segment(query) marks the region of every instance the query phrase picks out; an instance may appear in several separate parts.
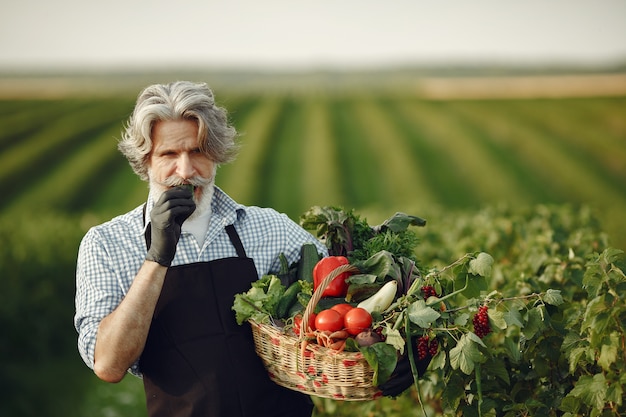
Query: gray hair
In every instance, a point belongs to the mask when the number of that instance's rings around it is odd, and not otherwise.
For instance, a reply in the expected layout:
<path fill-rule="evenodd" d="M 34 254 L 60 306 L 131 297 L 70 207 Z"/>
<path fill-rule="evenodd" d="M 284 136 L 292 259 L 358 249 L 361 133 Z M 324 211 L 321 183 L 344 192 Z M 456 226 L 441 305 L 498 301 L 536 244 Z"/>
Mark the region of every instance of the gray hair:
<path fill-rule="evenodd" d="M 156 122 L 162 121 L 186 119 L 197 121 L 199 127 L 198 132 L 198 143 L 201 150 L 205 155 L 218 164 L 230 162 L 235 158 L 238 148 L 235 142 L 237 135 L 236 129 L 229 122 L 226 109 L 216 106 L 212 90 L 204 83 L 194 83 L 186 81 L 178 81 L 168 84 L 157 84 L 146 87 L 139 95 L 134 110 L 123 130 L 121 139 L 118 144 L 118 148 L 128 160 L 135 173 L 143 180 L 148 181 L 148 158 L 152 148 L 152 130 Z"/>

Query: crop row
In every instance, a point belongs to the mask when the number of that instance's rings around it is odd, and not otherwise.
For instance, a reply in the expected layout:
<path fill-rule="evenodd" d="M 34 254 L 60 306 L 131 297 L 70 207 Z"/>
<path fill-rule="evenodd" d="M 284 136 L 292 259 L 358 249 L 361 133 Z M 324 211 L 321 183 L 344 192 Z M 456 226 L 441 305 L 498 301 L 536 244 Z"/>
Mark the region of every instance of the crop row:
<path fill-rule="evenodd" d="M 312 204 L 331 204 L 357 208 L 378 207 L 384 210 L 418 210 L 422 205 L 465 208 L 505 202 L 509 204 L 564 203 L 589 204 L 601 210 L 609 228 L 621 225 L 621 214 L 626 210 L 626 125 L 622 115 L 626 98 L 565 99 L 559 100 L 425 101 L 401 96 L 227 96 L 222 99 L 241 135 L 242 148 L 238 160 L 221 168 L 216 182 L 242 203 L 272 206 L 295 218 Z M 122 157 L 115 151 L 115 140 L 133 105 L 127 100 L 0 101 L 0 188 L 10 197 L 0 202 L 0 209 L 53 208 L 78 212 L 88 210 L 107 216 L 131 208 L 145 199 L 146 185 L 136 179 Z"/>
<path fill-rule="evenodd" d="M 305 192 L 321 196 L 324 189 L 329 189 L 339 203 L 361 207 L 374 204 L 392 207 L 407 201 L 419 201 L 457 208 L 504 201 L 512 204 L 559 203 L 567 202 L 623 206 L 626 183 L 622 165 L 612 162 L 626 158 L 626 129 L 617 117 L 624 104 L 624 99 L 516 101 L 484 102 L 475 101 L 433 102 L 394 98 L 372 99 L 338 98 L 316 103 L 318 110 L 314 125 L 313 112 L 308 112 L 297 132 L 285 127 L 281 130 L 247 128 L 242 155 L 225 177 L 237 171 L 239 181 L 265 182 L 276 188 L 272 192 L 289 194 L 293 200 L 300 191 L 291 187 L 276 187 L 270 169 L 297 178 L 308 164 L 315 166 L 318 181 L 307 180 Z M 310 152 L 296 171 L 284 171 L 277 155 L 280 151 L 272 144 L 271 159 L 256 176 L 245 177 L 246 169 L 242 159 L 264 158 L 257 148 L 262 143 L 285 143 L 285 141 L 300 142 L 300 148 L 312 149 L 312 139 L 326 153 Z M 289 110 L 281 110 L 275 115 L 286 127 L 291 114 L 298 114 L 299 103 L 290 102 Z M 236 197 L 251 202 L 276 203 L 280 198 L 268 198 L 243 192 Z M 335 172 L 333 177 L 324 179 L 324 171 Z M 591 109 L 582 118 L 579 113 L 586 107 Z M 296 151 L 288 157 L 298 161 L 299 155 Z M 571 102 L 572 116 L 567 112 Z M 271 125 L 271 121 L 264 120 L 265 126 Z M 285 140 L 275 136 L 288 135 Z M 310 131 L 318 132 L 311 138 Z M 278 208 L 288 211 L 288 206 Z"/>
<path fill-rule="evenodd" d="M 43 115 L 36 111 L 31 118 L 34 125 L 38 126 L 34 131 L 21 134 L 6 147 L 0 156 L 0 188 L 12 199 L 5 199 L 0 203 L 4 206 L 12 203 L 40 183 L 46 180 L 65 165 L 75 152 L 80 152 L 86 147 L 91 146 L 93 140 L 120 120 L 122 113 L 114 103 L 94 101 L 82 103 L 81 107 L 66 109 L 62 114 L 56 114 L 54 106 L 65 106 L 64 102 L 58 103 L 50 102 L 50 112 Z M 14 134 L 8 129 L 4 131 L 4 126 L 11 125 L 11 115 L 0 118 L 3 134 L 2 144 L 10 141 L 5 138 Z M 62 178 L 52 185 L 55 189 L 60 190 L 66 187 L 67 178 Z M 100 160 L 101 154 L 85 155 L 87 161 Z M 25 120 L 24 125 L 30 125 Z"/>

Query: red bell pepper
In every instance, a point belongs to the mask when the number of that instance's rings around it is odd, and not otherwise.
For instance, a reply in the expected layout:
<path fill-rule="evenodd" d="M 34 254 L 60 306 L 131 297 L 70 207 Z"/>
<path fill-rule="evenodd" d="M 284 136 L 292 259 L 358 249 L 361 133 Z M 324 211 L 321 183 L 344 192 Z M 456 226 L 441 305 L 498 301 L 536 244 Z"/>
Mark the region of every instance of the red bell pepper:
<path fill-rule="evenodd" d="M 339 266 L 349 264 L 349 260 L 343 256 L 329 256 L 321 259 L 313 268 L 314 290 L 318 288 L 322 281 L 334 270 Z M 345 297 L 349 286 L 346 280 L 353 273 L 349 271 L 341 274 L 332 280 L 323 292 L 321 297 Z"/>

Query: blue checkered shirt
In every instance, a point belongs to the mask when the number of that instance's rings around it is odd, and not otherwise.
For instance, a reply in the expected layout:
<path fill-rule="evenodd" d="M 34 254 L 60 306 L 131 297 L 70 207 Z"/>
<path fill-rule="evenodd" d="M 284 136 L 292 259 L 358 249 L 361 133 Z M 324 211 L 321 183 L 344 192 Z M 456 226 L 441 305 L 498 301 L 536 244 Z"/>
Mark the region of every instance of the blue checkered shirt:
<path fill-rule="evenodd" d="M 76 311 L 74 320 L 78 335 L 78 349 L 85 362 L 92 370 L 96 335 L 100 321 L 117 307 L 129 289 L 136 274 L 144 262 L 147 251 L 144 235 L 145 225 L 142 205 L 127 213 L 89 230 L 81 242 L 78 254 L 76 277 Z M 280 271 L 279 255 L 283 253 L 290 264 L 298 260 L 302 243 L 315 242 L 320 253 L 326 254 L 326 249 L 317 239 L 286 216 L 272 209 L 240 205 L 215 186 L 211 218 L 204 242 L 200 245 L 192 235 L 184 231 L 181 235 L 172 266 L 197 262 L 206 262 L 221 258 L 238 256 L 224 228 L 227 224 L 234 224 L 248 257 L 253 258 L 259 277 Z M 149 219 L 149 214 L 154 202 L 148 197 L 145 219 Z M 137 362 L 130 369 L 130 373 L 141 376 Z"/>

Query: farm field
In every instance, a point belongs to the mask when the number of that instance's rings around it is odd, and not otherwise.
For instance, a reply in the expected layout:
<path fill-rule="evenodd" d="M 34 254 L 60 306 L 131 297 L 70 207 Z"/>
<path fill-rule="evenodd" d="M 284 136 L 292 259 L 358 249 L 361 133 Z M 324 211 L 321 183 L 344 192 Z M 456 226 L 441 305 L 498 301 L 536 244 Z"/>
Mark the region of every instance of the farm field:
<path fill-rule="evenodd" d="M 468 250 L 488 250 L 512 275 L 532 279 L 528 271 L 551 270 L 552 266 L 605 247 L 626 248 L 626 96 L 554 98 L 428 99 L 408 93 L 377 91 L 371 92 L 321 91 L 263 94 L 217 89 L 217 102 L 228 109 L 232 121 L 241 134 L 241 151 L 236 161 L 219 169 L 216 183 L 240 203 L 273 207 L 295 219 L 312 205 L 332 205 L 355 209 L 375 225 L 398 210 L 428 219 L 422 255 L 431 263 L 448 262 Z M 41 404 L 61 416 L 116 417 L 144 412 L 141 381 L 127 377 L 119 386 L 99 382 L 82 363 L 75 347 L 75 333 L 72 326 L 75 255 L 80 238 L 87 228 L 142 204 L 147 194 L 147 184 L 138 180 L 115 146 L 123 124 L 133 108 L 135 90 L 127 94 L 88 97 L 0 99 L 0 243 L 10 249 L 0 253 L 0 268 L 7 287 L 0 297 L 0 326 L 11 337 L 0 341 L 0 355 L 13 361 L 0 366 L 0 382 L 8 388 L 0 399 L 0 415 L 41 415 Z M 385 401 L 360 407 L 361 415 L 406 415 L 406 402 Z M 354 414 L 354 410 L 323 400 L 316 402 L 317 416 Z M 45 390 L 39 405 L 28 399 Z M 569 275 L 557 283 L 570 289 Z M 516 282 L 500 283 L 503 288 L 515 289 Z M 414 405 L 414 391 L 404 398 Z"/>
<path fill-rule="evenodd" d="M 239 202 L 273 207 L 295 218 L 312 205 L 336 205 L 352 207 L 383 217 L 391 210 L 419 213 L 436 208 L 448 210 L 477 209 L 488 205 L 531 206 L 538 204 L 561 204 L 586 205 L 596 212 L 615 247 L 626 248 L 626 223 L 622 220 L 626 207 L 626 97 L 565 99 L 488 100 L 426 100 L 397 95 L 230 96 L 217 91 L 218 102 L 229 109 L 232 120 L 242 134 L 240 155 L 234 163 L 219 168 L 217 183 Z M 91 222 L 103 220 L 140 204 L 146 196 L 146 184 L 138 181 L 115 147 L 122 124 L 134 105 L 131 99 L 111 98 L 28 101 L 0 101 L 0 186 L 4 195 L 0 205 L 2 216 L 33 211 L 58 211 L 91 218 Z"/>

